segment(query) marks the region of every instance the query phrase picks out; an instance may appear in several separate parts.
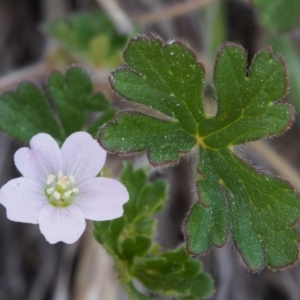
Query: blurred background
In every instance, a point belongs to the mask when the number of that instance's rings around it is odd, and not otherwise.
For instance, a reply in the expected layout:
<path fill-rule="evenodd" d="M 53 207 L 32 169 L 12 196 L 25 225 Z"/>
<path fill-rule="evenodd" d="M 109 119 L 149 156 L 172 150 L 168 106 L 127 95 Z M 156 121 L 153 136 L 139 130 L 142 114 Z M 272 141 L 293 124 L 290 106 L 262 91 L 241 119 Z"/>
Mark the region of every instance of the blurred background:
<path fill-rule="evenodd" d="M 70 0 L 0 0 L 0 93 L 16 88 L 19 83 L 29 79 L 44 88 L 48 75 L 54 70 L 63 70 L 70 64 L 82 65 L 94 79 L 95 89 L 101 91 L 119 107 L 126 106 L 112 92 L 108 84 L 107 78 L 111 70 L 121 62 L 121 52 L 128 38 L 138 33 L 159 35 L 165 40 L 182 39 L 195 50 L 198 57 L 204 64 L 207 72 L 207 87 L 205 91 L 207 98 L 215 96 L 211 85 L 214 57 L 218 47 L 224 40 L 241 44 L 247 51 L 249 63 L 257 51 L 267 45 L 272 44 L 278 52 L 284 55 L 289 65 L 292 89 L 286 100 L 291 102 L 300 112 L 300 54 L 299 49 L 300 27 L 296 24 L 290 28 L 273 29 L 263 18 L 258 6 L 253 6 L 252 0 Z M 109 258 L 101 247 L 94 240 L 90 223 L 83 237 L 73 245 L 56 244 L 50 246 L 39 232 L 38 226 L 11 222 L 6 217 L 5 209 L 0 206 L 0 300 L 102 300 L 127 299 L 119 286 Z M 265 270 L 258 274 L 250 274 L 243 264 L 229 241 L 225 248 L 213 250 L 202 259 L 205 270 L 211 274 L 215 280 L 216 292 L 211 299 L 220 300 L 300 300 L 300 269 L 296 267 L 276 272 Z M 180 226 L 193 200 L 190 190 L 193 179 L 189 166 L 197 158 L 192 157 L 173 168 L 152 171 L 151 178 L 162 177 L 170 181 L 169 201 L 166 208 L 159 216 L 159 228 L 157 239 L 167 249 L 171 249 L 184 241 Z M 300 140 L 298 114 L 294 125 L 284 136 L 268 141 L 252 143 L 239 149 L 239 153 L 261 169 L 289 179 L 300 192 Z M 22 145 L 0 132 L 0 187 L 10 179 L 19 176 L 13 162 L 13 153 Z M 107 165 L 117 177 L 121 169 L 121 158 L 110 156 Z M 147 164 L 143 157 L 134 158 L 136 164 Z"/>

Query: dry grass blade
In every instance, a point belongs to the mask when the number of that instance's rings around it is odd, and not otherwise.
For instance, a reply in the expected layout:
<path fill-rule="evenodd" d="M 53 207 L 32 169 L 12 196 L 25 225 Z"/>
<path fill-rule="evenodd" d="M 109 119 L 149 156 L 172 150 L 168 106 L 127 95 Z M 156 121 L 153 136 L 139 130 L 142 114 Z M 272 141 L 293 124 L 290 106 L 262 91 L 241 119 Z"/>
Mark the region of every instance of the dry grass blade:
<path fill-rule="evenodd" d="M 134 29 L 133 25 L 129 18 L 128 18 L 126 14 L 120 7 L 117 1 L 115 0 L 109 0 L 111 1 L 103 0 L 97 0 L 98 4 L 103 8 L 110 17 L 116 26 L 119 32 L 123 34 L 130 34 Z"/>
<path fill-rule="evenodd" d="M 259 154 L 266 162 L 271 167 L 281 176 L 289 180 L 295 188 L 296 190 L 300 192 L 300 174 L 284 159 L 280 156 L 269 146 L 264 142 L 259 142 L 251 143 L 249 146 L 255 151 L 259 153 Z"/>
<path fill-rule="evenodd" d="M 180 16 L 200 9 L 208 5 L 214 1 L 212 0 L 194 0 L 173 5 L 162 10 L 148 13 L 143 15 L 133 16 L 132 18 L 133 20 L 141 25 L 148 25 L 162 21 Z"/>
<path fill-rule="evenodd" d="M 52 70 L 52 66 L 46 61 L 44 60 L 20 70 L 18 70 L 9 74 L 5 76 L 0 79 L 0 93 L 6 92 L 7 91 L 15 87 L 22 82 L 27 80 L 34 81 L 44 77 L 47 74 Z"/>

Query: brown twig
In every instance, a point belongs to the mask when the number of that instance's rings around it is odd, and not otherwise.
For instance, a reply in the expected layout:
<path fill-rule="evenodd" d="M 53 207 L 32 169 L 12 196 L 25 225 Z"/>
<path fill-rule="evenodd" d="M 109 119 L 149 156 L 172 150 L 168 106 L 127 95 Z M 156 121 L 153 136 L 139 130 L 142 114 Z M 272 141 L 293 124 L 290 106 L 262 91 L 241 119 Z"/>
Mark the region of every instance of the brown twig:
<path fill-rule="evenodd" d="M 21 83 L 25 81 L 38 82 L 45 79 L 53 70 L 65 72 L 65 68 L 59 67 L 50 62 L 46 59 L 45 59 L 35 64 L 13 72 L 6 75 L 0 78 L 0 94 L 10 90 L 14 89 Z M 101 83 L 106 82 L 109 74 L 106 69 L 100 69 L 94 68 L 84 65 L 77 63 L 76 65 L 84 69 L 91 77 L 95 85 Z"/>
<path fill-rule="evenodd" d="M 32 65 L 20 70 L 15 71 L 5 76 L 0 79 L 0 93 L 2 93 L 10 89 L 14 88 L 19 84 L 24 81 L 28 80 L 33 81 L 42 78 L 44 78 L 46 74 L 50 72 L 51 68 L 50 64 L 45 60 L 43 60 L 36 64 Z"/>
<path fill-rule="evenodd" d="M 147 25 L 159 22 L 163 20 L 165 21 L 165 20 L 177 17 L 200 9 L 208 5 L 214 1 L 215 0 L 195 0 L 193 1 L 184 2 L 177 4 L 176 4 L 161 10 L 149 13 L 142 15 L 134 16 L 133 15 L 132 20 L 140 24 L 141 25 Z"/>

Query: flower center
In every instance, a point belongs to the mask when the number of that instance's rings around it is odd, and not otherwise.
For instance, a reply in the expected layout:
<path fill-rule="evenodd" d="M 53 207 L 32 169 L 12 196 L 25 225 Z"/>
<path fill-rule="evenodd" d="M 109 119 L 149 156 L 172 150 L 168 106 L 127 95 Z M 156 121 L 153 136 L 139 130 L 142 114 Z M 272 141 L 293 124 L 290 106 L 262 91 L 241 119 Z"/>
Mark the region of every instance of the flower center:
<path fill-rule="evenodd" d="M 75 180 L 73 176 L 72 175 L 68 176 L 63 176 L 62 170 L 61 172 L 60 170 L 57 176 L 51 174 L 47 176 L 47 181 L 45 189 L 46 196 L 50 204 L 51 204 L 56 207 L 65 207 L 70 205 L 73 201 L 75 196 L 79 191 L 77 187 L 75 187 Z"/>

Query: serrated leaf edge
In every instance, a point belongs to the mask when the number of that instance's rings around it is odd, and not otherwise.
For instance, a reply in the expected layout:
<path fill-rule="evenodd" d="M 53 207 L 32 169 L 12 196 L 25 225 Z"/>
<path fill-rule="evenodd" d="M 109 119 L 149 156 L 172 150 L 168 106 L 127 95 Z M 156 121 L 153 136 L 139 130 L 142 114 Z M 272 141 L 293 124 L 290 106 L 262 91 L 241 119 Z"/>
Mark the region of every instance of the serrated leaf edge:
<path fill-rule="evenodd" d="M 231 239 L 230 226 L 230 220 L 228 217 L 227 234 L 224 244 L 220 245 L 210 244 L 209 250 L 198 253 L 194 252 L 189 249 L 189 239 L 190 235 L 187 232 L 187 225 L 189 221 L 190 213 L 194 204 L 193 202 L 190 209 L 187 213 L 183 221 L 182 226 L 182 231 L 184 236 L 186 247 L 186 252 L 190 254 L 191 256 L 196 257 L 201 257 L 207 254 L 214 248 L 222 248 L 230 239 L 237 251 L 238 255 L 241 259 L 247 268 L 251 273 L 258 273 L 262 271 L 266 267 L 271 270 L 274 271 L 280 270 L 297 265 L 300 258 L 300 248 L 299 250 L 300 242 L 300 233 L 298 229 L 298 238 L 297 257 L 293 263 L 280 266 L 276 268 L 269 267 L 266 263 L 266 259 L 264 254 L 264 262 L 259 268 L 255 269 L 250 266 L 245 259 L 243 252 L 239 248 L 235 242 Z M 259 175 L 264 176 L 264 175 L 275 179 L 285 183 L 286 184 L 296 193 L 299 199 L 299 195 L 300 196 L 297 190 L 293 186 L 290 182 L 278 176 L 272 174 L 268 174 L 268 173 L 261 170 L 256 166 L 249 163 L 248 161 L 244 160 L 234 152 L 233 153 L 240 161 L 256 171 Z M 205 208 L 207 208 L 202 201 L 200 191 L 196 181 L 195 183 L 197 194 L 197 202 Z M 300 223 L 300 216 L 297 220 L 288 227 L 292 228 L 296 226 L 296 225 Z M 226 199 L 224 199 L 224 200 L 226 204 Z M 197 170 L 196 168 L 196 172 L 199 173 Z"/>
<path fill-rule="evenodd" d="M 107 123 L 100 127 L 97 140 L 101 147 L 105 149 L 108 153 L 112 154 L 116 154 L 122 156 L 130 156 L 134 154 L 140 154 L 145 152 L 145 150 L 134 149 L 129 151 L 125 151 L 113 150 L 108 149 L 102 141 L 101 136 L 104 131 L 108 126 L 113 125 L 118 125 L 118 118 L 122 116 L 123 115 L 133 114 L 140 115 L 144 115 L 150 118 L 151 118 L 162 121 L 163 122 L 170 123 L 166 120 L 160 119 L 150 115 L 131 109 L 123 109 L 116 113 L 114 117 L 114 120 Z M 160 164 L 155 162 L 151 160 L 151 147 L 150 145 L 147 149 L 146 154 L 147 152 L 147 157 L 151 165 L 155 167 L 169 166 L 173 166 L 179 163 L 180 159 L 165 161 L 164 163 Z M 189 151 L 178 151 L 179 154 L 183 155 L 187 155 L 192 151 L 194 147 Z"/>

